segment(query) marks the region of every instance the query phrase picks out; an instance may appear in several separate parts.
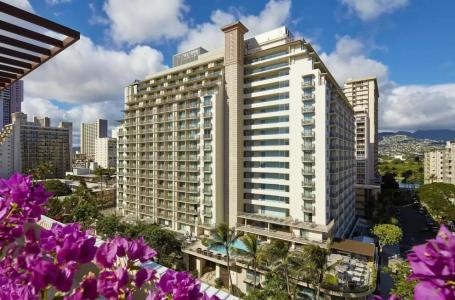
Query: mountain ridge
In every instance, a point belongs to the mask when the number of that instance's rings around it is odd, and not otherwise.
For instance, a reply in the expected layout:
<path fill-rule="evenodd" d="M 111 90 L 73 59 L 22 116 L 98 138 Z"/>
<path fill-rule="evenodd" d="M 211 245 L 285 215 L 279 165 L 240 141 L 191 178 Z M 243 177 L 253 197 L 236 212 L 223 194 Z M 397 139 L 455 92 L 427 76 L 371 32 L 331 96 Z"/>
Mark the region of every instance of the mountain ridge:
<path fill-rule="evenodd" d="M 455 130 L 445 129 L 436 129 L 432 130 L 418 130 L 414 132 L 405 131 L 389 132 L 378 132 L 378 138 L 380 142 L 383 138 L 387 136 L 400 135 L 404 135 L 418 139 L 428 139 L 442 141 L 446 141 L 455 140 Z"/>

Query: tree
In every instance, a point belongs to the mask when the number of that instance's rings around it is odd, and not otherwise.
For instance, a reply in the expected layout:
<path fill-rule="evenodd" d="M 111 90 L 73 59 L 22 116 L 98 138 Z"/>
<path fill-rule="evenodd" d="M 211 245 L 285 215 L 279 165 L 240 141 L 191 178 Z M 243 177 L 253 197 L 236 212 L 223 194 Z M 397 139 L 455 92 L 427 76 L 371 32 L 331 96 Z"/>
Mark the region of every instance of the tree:
<path fill-rule="evenodd" d="M 433 183 L 424 185 L 419 189 L 418 194 L 421 201 L 425 206 L 428 210 L 431 215 L 436 219 L 441 222 L 446 222 L 455 220 L 455 204 L 452 199 L 455 199 L 455 185 L 444 183 Z"/>
<path fill-rule="evenodd" d="M 409 179 L 413 174 L 413 171 L 411 170 L 407 170 L 403 172 L 402 171 L 401 175 L 403 178 L 402 182 L 405 183 L 407 183 Z"/>
<path fill-rule="evenodd" d="M 395 295 L 402 299 L 414 299 L 414 289 L 417 283 L 417 280 L 409 280 L 408 278 L 412 272 L 408 262 L 403 260 L 403 261 L 394 264 L 393 267 L 388 267 L 384 268 L 384 271 L 390 274 L 393 280 L 394 284 L 391 290 L 391 294 Z"/>
<path fill-rule="evenodd" d="M 230 228 L 226 223 L 222 223 L 217 225 L 212 233 L 212 237 L 210 242 L 210 246 L 221 246 L 225 249 L 226 253 L 227 261 L 227 267 L 229 283 L 229 289 L 231 293 L 233 292 L 232 285 L 232 279 L 230 271 L 230 256 L 231 248 L 239 238 L 241 235 L 241 233 L 235 231 L 235 228 Z"/>
<path fill-rule="evenodd" d="M 61 200 L 53 197 L 49 199 L 48 203 L 46 205 L 47 211 L 46 215 L 51 218 L 56 220 L 61 221 L 64 213 L 63 204 Z"/>
<path fill-rule="evenodd" d="M 177 238 L 174 232 L 172 232 L 169 230 L 161 228 L 155 224 L 149 224 L 147 229 L 143 233 L 144 238 L 148 245 L 154 249 L 158 252 L 157 259 L 159 263 L 172 268 L 180 267 L 176 263 L 181 261 L 177 258 L 181 257 L 181 242 Z"/>
<path fill-rule="evenodd" d="M 294 255 L 290 250 L 290 243 L 280 240 L 273 240 L 268 244 L 262 245 L 258 258 L 258 260 L 261 265 L 261 267 L 271 271 L 272 272 L 278 274 L 284 278 L 286 285 L 285 285 L 288 295 L 292 295 L 294 293 L 290 290 L 294 290 L 293 286 L 290 280 L 291 273 L 296 269 L 300 269 L 299 267 L 295 268 L 295 266 L 304 264 L 298 259 L 303 257 L 300 255 Z M 299 274 L 292 274 L 297 277 Z"/>
<path fill-rule="evenodd" d="M 399 188 L 399 184 L 395 181 L 396 173 L 386 172 L 382 177 L 382 188 L 385 189 L 397 189 Z"/>
<path fill-rule="evenodd" d="M 120 234 L 118 235 L 123 235 L 126 229 L 127 225 L 121 222 L 121 217 L 120 217 L 116 215 L 110 215 L 108 216 L 103 216 L 96 221 L 96 228 L 97 234 L 103 237 L 103 239 L 108 238 L 113 238 L 115 235 Z"/>
<path fill-rule="evenodd" d="M 303 248 L 303 255 L 306 259 L 306 266 L 303 266 L 310 275 L 310 281 L 317 287 L 316 294 L 316 299 L 319 299 L 320 289 L 322 283 L 324 278 L 324 274 L 325 274 L 329 266 L 327 264 L 327 259 L 329 254 L 327 250 L 316 245 L 308 245 Z"/>
<path fill-rule="evenodd" d="M 257 264 L 259 255 L 260 247 L 260 241 L 256 235 L 251 234 L 247 233 L 247 234 L 240 238 L 245 246 L 246 250 L 240 249 L 236 250 L 241 254 L 249 259 L 248 266 L 253 268 L 254 276 L 254 289 L 256 289 L 257 285 L 256 279 L 257 277 Z"/>
<path fill-rule="evenodd" d="M 388 245 L 394 245 L 398 244 L 401 240 L 403 235 L 401 228 L 395 225 L 391 224 L 376 224 L 372 230 L 372 234 L 373 234 L 377 237 L 379 241 L 380 249 L 382 252 L 382 247 Z"/>
<path fill-rule="evenodd" d="M 44 180 L 49 178 L 53 175 L 55 174 L 55 167 L 51 164 L 47 162 L 40 162 L 36 167 L 27 171 L 28 174 L 32 175 L 34 180 Z"/>
<path fill-rule="evenodd" d="M 47 180 L 43 183 L 45 188 L 48 192 L 52 192 L 54 197 L 65 196 L 69 195 L 73 192 L 72 191 L 67 185 L 59 180 L 55 179 L 50 179 L 52 180 Z"/>
<path fill-rule="evenodd" d="M 271 272 L 266 274 L 264 284 L 261 289 L 251 289 L 247 296 L 244 297 L 245 300 L 255 300 L 259 299 L 264 300 L 288 300 L 292 297 L 286 291 L 287 287 L 286 280 L 279 274 Z"/>

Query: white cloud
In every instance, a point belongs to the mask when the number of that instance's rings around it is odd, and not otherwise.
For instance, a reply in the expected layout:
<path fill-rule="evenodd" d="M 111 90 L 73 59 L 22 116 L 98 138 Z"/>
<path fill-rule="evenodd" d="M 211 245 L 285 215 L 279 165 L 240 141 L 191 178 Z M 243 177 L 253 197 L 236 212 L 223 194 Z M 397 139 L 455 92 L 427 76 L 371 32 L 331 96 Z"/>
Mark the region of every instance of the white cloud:
<path fill-rule="evenodd" d="M 91 12 L 91 15 L 89 19 L 89 24 L 93 25 L 100 24 L 105 25 L 109 24 L 109 20 L 98 13 L 97 9 L 94 3 L 89 3 L 89 8 Z"/>
<path fill-rule="evenodd" d="M 344 5 L 348 6 L 350 13 L 355 13 L 358 17 L 364 21 L 369 21 L 375 19 L 381 15 L 391 13 L 398 9 L 402 8 L 408 5 L 409 0 L 340 0 Z"/>
<path fill-rule="evenodd" d="M 101 46 L 95 45 L 88 37 L 82 36 L 80 40 L 74 45 L 64 51 L 32 73 L 25 79 L 27 95 L 32 98 L 57 99 L 64 102 L 79 103 L 95 102 L 122 98 L 123 88 L 135 79 L 142 79 L 147 75 L 164 69 L 162 53 L 147 46 L 137 46 L 128 52 L 107 49 Z"/>
<path fill-rule="evenodd" d="M 183 15 L 187 8 L 184 4 L 183 0 L 128 0 L 127 3 L 123 0 L 107 0 L 104 5 L 104 10 L 111 22 L 109 32 L 112 39 L 119 43 L 125 42 L 131 44 L 150 41 L 157 41 L 164 38 L 178 38 L 184 35 L 188 27 L 183 20 Z"/>
<path fill-rule="evenodd" d="M 370 76 L 375 76 L 377 77 L 382 86 L 388 82 L 388 67 L 380 62 L 366 57 L 365 53 L 365 46 L 361 40 L 353 38 L 349 36 L 345 36 L 338 38 L 335 50 L 330 53 L 322 53 L 320 56 L 340 85 L 343 85 L 348 78 L 356 78 Z"/>
<path fill-rule="evenodd" d="M 240 20 L 250 31 L 248 35 L 255 35 L 273 29 L 282 25 L 288 18 L 290 14 L 291 0 L 270 0 L 262 11 L 257 15 L 244 15 L 236 12 L 230 13 L 220 10 L 213 11 L 210 18 L 210 22 L 200 24 L 195 27 L 190 29 L 185 37 L 180 43 L 177 50 L 181 52 L 196 48 L 200 46 L 208 50 L 212 50 L 223 46 L 223 34 L 220 28 L 236 20 Z"/>
<path fill-rule="evenodd" d="M 388 67 L 381 62 L 367 57 L 365 44 L 361 40 L 346 36 L 338 38 L 335 50 L 330 53 L 321 53 L 321 58 L 333 75 L 342 86 L 349 77 L 356 78 L 370 76 L 374 76 L 378 78 L 380 96 L 379 109 L 379 129 L 384 130 L 405 130 L 428 129 L 443 129 L 455 127 L 455 84 L 425 85 L 398 85 L 389 78 Z"/>
<path fill-rule="evenodd" d="M 382 113 L 380 115 L 380 128 L 384 130 L 398 130 L 433 129 L 449 129 L 455 127 L 455 84 L 441 84 L 437 85 L 408 85 L 392 87 L 383 91 L 379 108 Z"/>
<path fill-rule="evenodd" d="M 6 3 L 12 5 L 30 12 L 34 12 L 34 11 L 29 1 L 27 0 L 1 0 Z"/>

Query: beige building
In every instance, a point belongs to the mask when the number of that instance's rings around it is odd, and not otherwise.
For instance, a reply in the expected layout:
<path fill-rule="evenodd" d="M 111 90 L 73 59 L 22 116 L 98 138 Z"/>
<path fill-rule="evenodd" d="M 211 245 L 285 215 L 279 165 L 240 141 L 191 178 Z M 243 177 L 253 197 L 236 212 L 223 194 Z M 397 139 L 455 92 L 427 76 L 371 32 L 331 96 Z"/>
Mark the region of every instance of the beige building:
<path fill-rule="evenodd" d="M 0 132 L 0 177 L 6 178 L 17 172 L 26 172 L 37 167 L 41 163 L 49 163 L 54 169 L 53 177 L 64 177 L 66 171 L 71 170 L 71 140 L 72 130 L 71 123 L 66 122 L 61 124 L 57 127 L 51 127 L 49 122 L 39 122 L 37 118 L 34 122 L 27 122 L 27 115 L 23 113 L 12 113 L 12 124 L 6 125 Z"/>
<path fill-rule="evenodd" d="M 372 211 L 373 203 L 380 191 L 380 179 L 378 171 L 378 106 L 379 94 L 377 80 L 374 76 L 369 78 L 349 79 L 344 86 L 344 93 L 354 109 L 356 130 L 356 211 L 358 215 L 369 217 Z"/>
<path fill-rule="evenodd" d="M 93 123 L 81 123 L 80 136 L 80 150 L 81 154 L 85 154 L 88 160 L 95 160 L 95 146 L 97 138 L 103 138 L 108 136 L 107 131 L 108 127 L 107 120 L 100 119 Z"/>
<path fill-rule="evenodd" d="M 424 183 L 427 184 L 435 182 L 442 182 L 446 183 L 455 184 L 455 141 L 448 141 L 444 149 L 437 149 L 430 151 L 425 152 L 424 157 Z"/>
<path fill-rule="evenodd" d="M 196 235 L 206 233 L 218 223 L 226 222 L 242 231 L 256 233 L 266 240 L 272 237 L 291 241 L 296 244 L 315 242 L 323 244 L 330 236 L 346 236 L 353 223 L 355 214 L 354 113 L 345 96 L 310 44 L 302 40 L 294 39 L 285 26 L 246 40 L 243 35 L 247 30 L 240 22 L 222 28 L 225 33 L 225 48 L 211 52 L 193 51 L 181 54 L 185 59 L 173 59 L 181 64 L 136 82 L 125 89 L 125 117 L 119 133 L 118 164 L 118 208 L 124 215 L 134 219 L 150 220 L 181 232 L 191 232 Z"/>
<path fill-rule="evenodd" d="M 102 168 L 111 168 L 116 169 L 117 153 L 117 139 L 115 138 L 103 137 L 105 138 L 100 138 L 96 139 L 95 146 L 95 157 L 94 161 Z"/>
<path fill-rule="evenodd" d="M 225 222 L 239 230 L 256 234 L 265 242 L 273 238 L 289 241 L 294 248 L 311 242 L 324 247 L 330 238 L 346 236 L 351 230 L 355 217 L 355 137 L 354 112 L 343 92 L 310 44 L 301 39 L 295 39 L 285 26 L 245 40 L 244 35 L 248 30 L 239 22 L 221 28 L 225 34 L 225 48 L 209 52 L 199 48 L 174 56 L 175 65 L 169 69 L 149 76 L 125 88 L 125 116 L 119 131 L 117 175 L 118 179 L 117 208 L 127 219 L 154 222 L 183 233 L 190 233 L 194 236 L 208 235 L 217 223 Z M 184 249 L 186 266 L 190 269 L 197 269 L 201 275 L 213 269 L 217 278 L 227 279 L 226 262 L 221 255 L 195 248 Z M 246 291 L 247 267 L 233 262 L 237 267 L 232 270 L 233 281 L 241 290 Z"/>

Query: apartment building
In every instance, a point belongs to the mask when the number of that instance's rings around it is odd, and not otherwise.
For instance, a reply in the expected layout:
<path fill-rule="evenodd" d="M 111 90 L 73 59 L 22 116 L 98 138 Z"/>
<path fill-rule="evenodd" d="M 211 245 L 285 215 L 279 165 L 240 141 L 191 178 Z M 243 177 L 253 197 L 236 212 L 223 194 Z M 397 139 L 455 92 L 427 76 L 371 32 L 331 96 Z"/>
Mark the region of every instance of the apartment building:
<path fill-rule="evenodd" d="M 117 139 L 115 138 L 103 137 L 105 138 L 100 138 L 96 139 L 95 146 L 95 161 L 100 167 L 105 168 L 111 168 L 115 169 L 117 160 Z"/>
<path fill-rule="evenodd" d="M 427 184 L 435 182 L 441 182 L 446 183 L 455 184 L 455 141 L 448 141 L 444 149 L 437 149 L 430 151 L 425 152 L 424 157 L 424 183 Z"/>
<path fill-rule="evenodd" d="M 351 106 L 334 79 L 312 47 L 306 41 L 293 38 L 291 33 L 284 27 L 244 40 L 247 30 L 240 22 L 223 27 L 225 34 L 225 48 L 208 52 L 197 49 L 174 59 L 178 64 L 169 69 L 135 82 L 125 89 L 125 117 L 119 132 L 118 163 L 118 210 L 133 219 L 153 221 L 178 231 L 205 234 L 218 223 L 225 222 L 241 231 L 256 233 L 265 240 L 273 237 L 291 241 L 295 244 L 314 242 L 323 244 L 329 237 L 346 235 L 351 228 L 355 213 L 354 113 Z"/>
<path fill-rule="evenodd" d="M 24 81 L 20 80 L 15 82 L 10 86 L 0 91 L 0 130 L 4 126 L 12 123 L 11 114 L 13 113 L 21 111 L 21 104 L 23 100 L 23 82 Z"/>
<path fill-rule="evenodd" d="M 349 79 L 344 86 L 344 93 L 354 109 L 356 132 L 356 142 L 355 146 L 356 164 L 356 211 L 358 215 L 366 217 L 370 216 L 372 212 L 372 206 L 380 190 L 380 179 L 378 171 L 378 143 L 377 139 L 378 135 L 378 104 L 379 94 L 377 80 L 374 76 L 369 78 Z"/>
<path fill-rule="evenodd" d="M 53 176 L 61 178 L 64 177 L 66 171 L 70 171 L 71 167 L 71 148 L 70 139 L 72 128 L 68 122 L 60 123 L 58 127 L 45 126 L 35 119 L 35 122 L 27 122 L 27 115 L 23 113 L 12 113 L 12 124 L 6 125 L 0 132 L 0 177 L 6 178 L 17 172 L 26 172 L 37 167 L 41 163 L 49 163 L 53 169 Z"/>
<path fill-rule="evenodd" d="M 107 132 L 108 128 L 108 124 L 107 120 L 99 119 L 93 123 L 81 123 L 80 136 L 80 149 L 81 153 L 86 155 L 87 159 L 91 160 L 95 160 L 95 146 L 97 138 L 103 138 L 108 136 Z"/>

